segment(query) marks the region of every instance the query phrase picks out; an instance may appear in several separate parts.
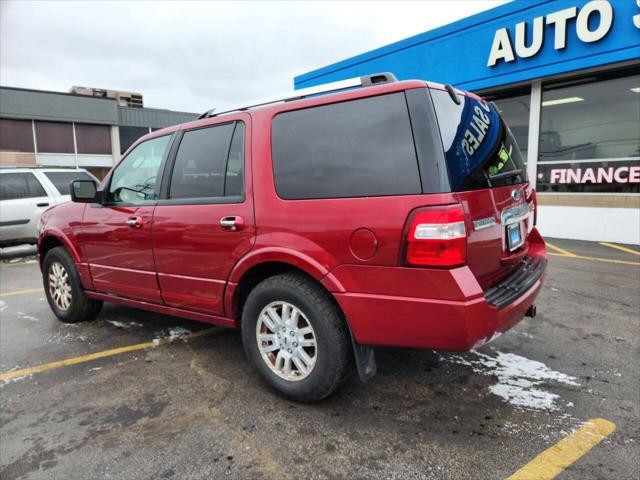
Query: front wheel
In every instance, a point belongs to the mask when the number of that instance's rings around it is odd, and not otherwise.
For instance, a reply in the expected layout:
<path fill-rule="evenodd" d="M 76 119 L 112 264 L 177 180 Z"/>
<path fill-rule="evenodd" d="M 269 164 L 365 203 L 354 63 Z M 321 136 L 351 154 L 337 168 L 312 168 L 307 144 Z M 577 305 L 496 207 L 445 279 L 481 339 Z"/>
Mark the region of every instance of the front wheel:
<path fill-rule="evenodd" d="M 342 382 L 349 371 L 351 356 L 351 349 L 347 327 L 337 306 L 328 293 L 312 280 L 298 274 L 282 274 L 264 280 L 251 291 L 244 306 L 242 317 L 242 335 L 245 351 L 266 383 L 289 399 L 306 402 L 318 401 L 332 393 Z"/>
<path fill-rule="evenodd" d="M 101 310 L 103 302 L 98 300 L 90 299 L 86 296 L 72 258 L 64 247 L 55 247 L 47 252 L 43 261 L 42 273 L 43 277 L 43 284 L 48 302 L 53 313 L 62 321 L 68 323 L 74 323 L 96 317 Z"/>

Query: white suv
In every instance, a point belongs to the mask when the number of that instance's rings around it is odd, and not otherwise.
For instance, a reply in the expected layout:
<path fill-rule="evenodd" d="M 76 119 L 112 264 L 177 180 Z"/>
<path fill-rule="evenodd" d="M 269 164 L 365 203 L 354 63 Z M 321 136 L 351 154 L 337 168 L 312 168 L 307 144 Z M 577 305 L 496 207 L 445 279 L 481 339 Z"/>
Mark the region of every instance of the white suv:
<path fill-rule="evenodd" d="M 96 180 L 90 173 L 82 169 L 58 168 L 0 168 L 0 247 L 28 243 L 35 243 L 37 226 L 41 213 L 51 206 L 65 202 L 70 201 L 70 183 L 75 180 Z"/>

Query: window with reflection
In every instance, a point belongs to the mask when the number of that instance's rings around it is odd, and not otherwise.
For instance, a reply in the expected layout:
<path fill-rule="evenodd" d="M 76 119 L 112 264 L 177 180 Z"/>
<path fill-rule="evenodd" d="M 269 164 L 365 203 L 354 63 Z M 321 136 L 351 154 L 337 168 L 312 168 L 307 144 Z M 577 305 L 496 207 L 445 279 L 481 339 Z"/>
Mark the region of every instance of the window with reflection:
<path fill-rule="evenodd" d="M 541 107 L 539 157 L 537 176 L 537 190 L 543 192 L 632 193 L 640 191 L 640 75 L 634 72 L 596 75 L 544 85 Z"/>
<path fill-rule="evenodd" d="M 510 129 L 515 139 L 523 158 L 526 164 L 528 148 L 528 138 L 531 98 L 530 92 L 518 95 L 493 98 L 489 97 L 490 100 L 493 100 L 498 109 L 498 111 Z"/>
<path fill-rule="evenodd" d="M 118 165 L 113 172 L 110 183 L 108 198 L 109 202 L 137 204 L 156 199 L 156 182 L 161 164 L 171 136 L 167 135 L 145 141 L 136 146 Z"/>
<path fill-rule="evenodd" d="M 543 91 L 541 110 L 539 161 L 567 161 L 640 157 L 640 75 L 636 74 L 618 78 L 599 79 L 594 77 L 544 86 Z"/>

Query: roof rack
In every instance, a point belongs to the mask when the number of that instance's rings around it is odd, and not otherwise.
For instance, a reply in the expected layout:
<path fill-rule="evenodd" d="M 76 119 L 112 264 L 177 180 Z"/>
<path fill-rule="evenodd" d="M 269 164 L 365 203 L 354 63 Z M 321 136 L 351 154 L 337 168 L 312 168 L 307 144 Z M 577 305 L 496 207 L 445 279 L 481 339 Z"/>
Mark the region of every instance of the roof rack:
<path fill-rule="evenodd" d="M 198 117 L 198 119 L 204 119 L 231 112 L 246 110 L 250 108 L 276 103 L 301 99 L 307 97 L 324 93 L 334 92 L 357 87 L 364 87 L 395 82 L 398 80 L 393 73 L 383 72 L 334 82 L 298 90 L 261 99 L 241 105 L 219 112 L 215 112 L 215 108 L 208 110 Z"/>

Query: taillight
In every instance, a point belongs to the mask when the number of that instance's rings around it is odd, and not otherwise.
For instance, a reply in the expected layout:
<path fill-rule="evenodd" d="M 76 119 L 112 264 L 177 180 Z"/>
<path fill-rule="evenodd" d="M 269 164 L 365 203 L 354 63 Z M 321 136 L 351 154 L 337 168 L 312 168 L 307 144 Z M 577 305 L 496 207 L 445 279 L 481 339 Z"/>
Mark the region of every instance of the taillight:
<path fill-rule="evenodd" d="M 409 265 L 441 267 L 453 267 L 463 265 L 466 260 L 466 253 L 467 241 L 464 220 L 464 211 L 460 205 L 454 205 L 426 209 L 418 211 L 414 216 L 407 234 L 406 261 Z"/>

